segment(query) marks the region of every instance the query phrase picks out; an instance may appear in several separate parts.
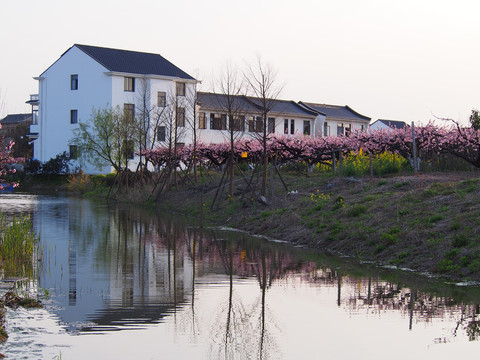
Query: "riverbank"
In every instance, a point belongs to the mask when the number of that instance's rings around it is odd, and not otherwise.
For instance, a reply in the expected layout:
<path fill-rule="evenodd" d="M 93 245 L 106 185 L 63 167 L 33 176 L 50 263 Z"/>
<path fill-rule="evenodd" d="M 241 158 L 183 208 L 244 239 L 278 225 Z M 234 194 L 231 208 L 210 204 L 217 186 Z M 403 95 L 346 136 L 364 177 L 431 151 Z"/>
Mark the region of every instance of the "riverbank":
<path fill-rule="evenodd" d="M 291 174 L 283 175 L 289 191 L 277 186 L 263 200 L 252 194 L 219 201 L 211 208 L 213 194 L 219 182 L 209 180 L 200 185 L 162 194 L 156 206 L 164 210 L 179 212 L 189 216 L 200 217 L 200 197 L 204 197 L 203 216 L 205 221 L 211 224 L 241 229 L 253 234 L 261 235 L 316 249 L 353 257 L 363 261 L 426 272 L 459 280 L 480 281 L 480 180 L 476 172 L 460 173 L 440 173 L 357 179 L 320 174 L 305 176 Z"/>
<path fill-rule="evenodd" d="M 164 211 L 172 211 L 203 220 L 206 225 L 230 227 L 322 251 L 326 251 L 356 258 L 361 261 L 430 273 L 458 280 L 480 281 L 480 180 L 478 172 L 405 174 L 398 176 L 357 178 L 334 176 L 330 173 L 318 172 L 306 175 L 299 172 L 282 172 L 282 182 L 278 176 L 271 175 L 269 189 L 266 198 L 260 198 L 257 191 L 245 192 L 245 180 L 237 176 L 235 184 L 235 196 L 230 198 L 220 194 L 213 203 L 222 175 L 216 172 L 204 175 L 196 185 L 192 182 L 162 194 L 154 201 L 150 195 L 151 186 L 119 192 L 121 201 L 146 204 Z M 68 187 L 66 181 L 57 180 L 46 187 L 33 181 L 26 184 L 37 191 L 43 188 L 53 191 L 66 191 Z M 90 196 L 106 197 L 109 188 L 100 186 L 90 192 Z M 200 205 L 203 199 L 203 210 Z"/>

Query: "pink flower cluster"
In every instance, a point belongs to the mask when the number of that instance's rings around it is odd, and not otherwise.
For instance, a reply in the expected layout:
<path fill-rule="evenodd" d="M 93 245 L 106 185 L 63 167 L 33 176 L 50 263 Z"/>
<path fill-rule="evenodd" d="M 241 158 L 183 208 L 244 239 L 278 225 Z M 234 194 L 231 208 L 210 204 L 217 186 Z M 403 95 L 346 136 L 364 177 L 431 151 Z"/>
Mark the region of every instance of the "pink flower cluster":
<path fill-rule="evenodd" d="M 307 136 L 271 136 L 267 143 L 267 153 L 279 163 L 297 162 L 304 161 L 311 164 L 331 161 L 334 153 L 341 152 L 345 155 L 349 153 L 379 154 L 385 152 L 395 153 L 407 159 L 413 159 L 413 134 L 410 126 L 403 129 L 394 129 L 352 133 L 348 136 L 333 136 L 314 138 Z M 440 126 L 430 123 L 425 126 L 415 127 L 415 142 L 417 154 L 421 157 L 425 152 L 431 155 L 450 154 L 459 157 L 480 168 L 480 131 L 469 128 Z M 178 149 L 176 158 L 165 146 L 141 153 L 150 161 L 157 166 L 165 165 L 172 158 L 187 163 L 196 156 L 198 160 L 208 165 L 220 166 L 226 163 L 231 157 L 230 144 L 226 142 L 215 144 L 197 143 L 196 149 L 191 145 Z M 234 161 L 238 162 L 247 156 L 248 161 L 256 163 L 263 158 L 263 144 L 261 140 L 253 139 L 243 139 L 235 142 L 234 147 Z"/>

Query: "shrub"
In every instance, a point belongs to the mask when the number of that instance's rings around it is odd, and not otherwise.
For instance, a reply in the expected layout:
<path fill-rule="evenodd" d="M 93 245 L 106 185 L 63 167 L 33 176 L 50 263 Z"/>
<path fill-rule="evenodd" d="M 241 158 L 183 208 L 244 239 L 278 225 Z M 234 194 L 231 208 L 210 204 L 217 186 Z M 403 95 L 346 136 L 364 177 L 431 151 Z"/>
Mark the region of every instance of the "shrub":
<path fill-rule="evenodd" d="M 352 217 L 356 217 L 366 212 L 367 211 L 367 207 L 365 205 L 361 204 L 355 204 L 347 210 L 346 215 Z"/>
<path fill-rule="evenodd" d="M 67 180 L 68 180 L 68 184 L 67 186 L 70 191 L 82 194 L 91 190 L 94 184 L 90 181 L 90 177 L 89 175 L 84 173 L 80 169 L 80 171 L 70 175 Z"/>
<path fill-rule="evenodd" d="M 65 151 L 63 153 L 56 156 L 56 157 L 49 160 L 42 165 L 42 173 L 49 175 L 64 175 L 69 173 L 70 158 Z"/>

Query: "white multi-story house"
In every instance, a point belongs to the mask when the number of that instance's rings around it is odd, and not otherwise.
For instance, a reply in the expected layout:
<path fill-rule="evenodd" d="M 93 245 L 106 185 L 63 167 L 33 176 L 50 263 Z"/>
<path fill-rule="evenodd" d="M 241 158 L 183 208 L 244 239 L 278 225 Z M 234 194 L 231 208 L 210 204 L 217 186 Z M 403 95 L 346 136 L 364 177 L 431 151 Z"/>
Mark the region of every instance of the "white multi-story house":
<path fill-rule="evenodd" d="M 86 122 L 90 119 L 93 110 L 118 107 L 128 114 L 134 115 L 139 108 L 148 109 L 166 107 L 174 97 L 179 117 L 185 117 L 193 114 L 185 97 L 195 89 L 196 80 L 160 55 L 76 44 L 70 48 L 35 80 L 39 80 L 38 109 L 38 122 L 30 127 L 30 131 L 34 138 L 34 158 L 44 162 L 66 151 L 74 158 L 77 146 L 71 142 L 74 130 L 80 121 Z M 111 173 L 110 166 L 98 169 L 87 163 L 83 166 L 86 173 Z M 162 134 L 158 134 L 151 129 L 151 137 L 155 132 L 161 139 Z M 135 164 L 134 158 L 131 165 Z"/>

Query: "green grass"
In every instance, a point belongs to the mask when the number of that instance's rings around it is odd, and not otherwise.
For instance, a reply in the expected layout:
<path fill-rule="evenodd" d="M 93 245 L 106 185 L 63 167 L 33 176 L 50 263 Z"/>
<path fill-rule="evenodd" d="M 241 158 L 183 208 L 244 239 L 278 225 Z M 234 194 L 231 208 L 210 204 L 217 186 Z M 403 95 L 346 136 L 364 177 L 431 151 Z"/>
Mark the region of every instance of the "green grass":
<path fill-rule="evenodd" d="M 31 267 L 37 239 L 33 233 L 31 221 L 28 217 L 16 218 L 9 220 L 0 213 L 0 265 L 6 273 L 11 274 L 11 276 L 24 276 L 25 274 L 26 267 Z"/>

